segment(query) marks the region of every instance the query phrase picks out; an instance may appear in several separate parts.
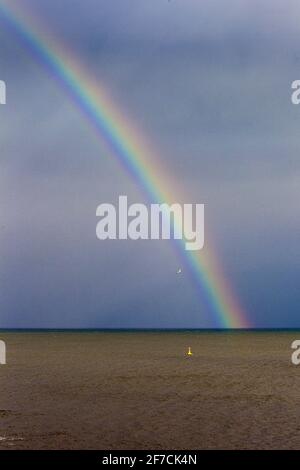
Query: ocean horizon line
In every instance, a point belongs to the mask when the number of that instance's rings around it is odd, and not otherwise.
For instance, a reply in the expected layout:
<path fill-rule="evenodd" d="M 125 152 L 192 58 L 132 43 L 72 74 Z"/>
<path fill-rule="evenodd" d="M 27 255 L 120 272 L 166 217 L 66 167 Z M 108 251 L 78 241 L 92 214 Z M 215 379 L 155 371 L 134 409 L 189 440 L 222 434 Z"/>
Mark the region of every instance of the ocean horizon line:
<path fill-rule="evenodd" d="M 115 333 L 121 332 L 125 333 L 136 332 L 146 333 L 157 332 L 207 332 L 205 333 L 214 332 L 224 332 L 222 333 L 230 332 L 234 333 L 243 332 L 279 332 L 300 331 L 300 326 L 298 327 L 265 327 L 257 328 L 259 327 L 251 328 L 196 328 L 192 327 L 172 328 L 157 328 L 153 327 L 133 328 L 108 327 L 104 328 L 41 328 L 0 328 L 0 333 L 11 332 L 30 332 L 34 333 L 41 332 L 60 332 L 67 333 L 92 332 Z"/>

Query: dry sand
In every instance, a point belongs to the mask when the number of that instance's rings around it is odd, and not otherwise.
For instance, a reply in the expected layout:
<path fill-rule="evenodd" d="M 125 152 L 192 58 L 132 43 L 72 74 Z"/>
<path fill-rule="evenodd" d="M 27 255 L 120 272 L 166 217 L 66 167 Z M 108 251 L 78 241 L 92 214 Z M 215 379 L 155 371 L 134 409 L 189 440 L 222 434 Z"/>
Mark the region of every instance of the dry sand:
<path fill-rule="evenodd" d="M 0 333 L 0 338 L 6 341 L 8 365 L 0 366 L 0 449 L 254 449 L 287 448 L 300 449 L 300 368 L 291 364 L 291 341 L 300 338 L 300 332 L 184 333 L 64 333 L 60 332 L 36 333 L 6 333 Z M 193 349 L 193 357 L 184 356 L 189 345 Z"/>

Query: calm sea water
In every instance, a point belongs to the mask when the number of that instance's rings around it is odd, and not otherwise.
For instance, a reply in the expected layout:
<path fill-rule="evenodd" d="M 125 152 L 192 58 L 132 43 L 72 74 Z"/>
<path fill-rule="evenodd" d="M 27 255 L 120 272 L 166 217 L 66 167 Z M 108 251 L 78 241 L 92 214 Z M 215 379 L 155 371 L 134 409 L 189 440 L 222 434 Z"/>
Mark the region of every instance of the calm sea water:
<path fill-rule="evenodd" d="M 68 448 L 131 449 L 264 448 L 300 448 L 300 413 L 298 403 L 300 384 L 300 368 L 291 363 L 291 344 L 294 339 L 300 339 L 300 330 L 220 331 L 186 330 L 83 330 L 77 331 L 47 330 L 1 331 L 0 336 L 7 344 L 7 365 L 0 367 L 0 448 L 31 449 Z M 189 346 L 194 354 L 190 358 L 186 354 Z"/>

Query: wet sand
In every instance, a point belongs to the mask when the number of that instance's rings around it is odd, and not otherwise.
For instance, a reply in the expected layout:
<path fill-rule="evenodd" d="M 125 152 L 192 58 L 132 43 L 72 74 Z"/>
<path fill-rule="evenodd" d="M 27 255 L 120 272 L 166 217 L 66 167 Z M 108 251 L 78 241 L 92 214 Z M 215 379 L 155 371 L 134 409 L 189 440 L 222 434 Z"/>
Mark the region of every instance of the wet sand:
<path fill-rule="evenodd" d="M 0 332 L 0 336 L 7 344 L 7 365 L 0 367 L 0 449 L 273 449 L 300 449 L 300 368 L 291 364 L 291 344 L 294 339 L 300 339 L 300 332 L 164 333 L 119 332 L 67 333 L 60 332 L 30 333 Z M 189 359 L 185 354 L 189 345 L 195 354 Z"/>

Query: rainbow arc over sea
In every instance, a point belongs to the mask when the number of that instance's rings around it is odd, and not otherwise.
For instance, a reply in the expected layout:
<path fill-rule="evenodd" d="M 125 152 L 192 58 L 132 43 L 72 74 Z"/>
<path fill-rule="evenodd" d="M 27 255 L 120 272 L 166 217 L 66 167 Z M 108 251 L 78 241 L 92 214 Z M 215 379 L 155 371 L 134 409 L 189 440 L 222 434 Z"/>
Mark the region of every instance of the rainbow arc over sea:
<path fill-rule="evenodd" d="M 65 91 L 88 121 L 97 136 L 109 146 L 111 153 L 134 180 L 150 202 L 155 203 L 171 203 L 173 198 L 161 165 L 157 158 L 153 156 L 150 146 L 124 115 L 116 104 L 110 97 L 108 92 L 104 86 L 89 75 L 85 69 L 63 44 L 56 42 L 37 18 L 31 12 L 25 11 L 13 0 L 0 0 L 0 15 L 6 26 L 52 75 Z M 204 296 L 212 317 L 211 326 L 218 328 L 246 328 L 250 327 L 247 317 L 234 294 L 217 261 L 214 250 L 206 245 L 204 255 L 202 251 L 185 251 L 184 240 L 173 240 L 176 250 L 188 268 L 188 272 L 201 298 Z"/>

